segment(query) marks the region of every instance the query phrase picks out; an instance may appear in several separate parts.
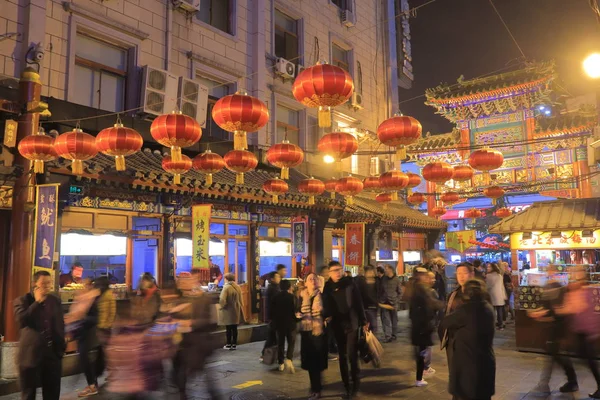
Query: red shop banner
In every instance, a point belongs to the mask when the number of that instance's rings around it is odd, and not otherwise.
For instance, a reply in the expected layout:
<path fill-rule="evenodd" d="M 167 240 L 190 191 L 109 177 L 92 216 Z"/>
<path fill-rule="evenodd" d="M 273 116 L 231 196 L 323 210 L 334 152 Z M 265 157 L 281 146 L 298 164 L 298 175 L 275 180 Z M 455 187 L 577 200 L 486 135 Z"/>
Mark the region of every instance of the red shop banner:
<path fill-rule="evenodd" d="M 360 266 L 363 264 L 364 256 L 364 249 L 365 227 L 365 223 L 347 223 L 345 226 L 345 257 L 344 264 L 346 268 L 351 267 Z"/>

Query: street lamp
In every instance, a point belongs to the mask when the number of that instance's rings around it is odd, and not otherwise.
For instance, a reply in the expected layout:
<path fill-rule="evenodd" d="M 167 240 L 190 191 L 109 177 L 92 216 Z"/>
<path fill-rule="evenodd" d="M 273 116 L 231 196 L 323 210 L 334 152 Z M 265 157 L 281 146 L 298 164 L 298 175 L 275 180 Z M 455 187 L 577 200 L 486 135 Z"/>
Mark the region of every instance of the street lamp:
<path fill-rule="evenodd" d="M 589 77 L 593 79 L 597 79 L 600 78 L 600 53 L 591 53 L 583 62 L 583 66 L 584 70 Z"/>

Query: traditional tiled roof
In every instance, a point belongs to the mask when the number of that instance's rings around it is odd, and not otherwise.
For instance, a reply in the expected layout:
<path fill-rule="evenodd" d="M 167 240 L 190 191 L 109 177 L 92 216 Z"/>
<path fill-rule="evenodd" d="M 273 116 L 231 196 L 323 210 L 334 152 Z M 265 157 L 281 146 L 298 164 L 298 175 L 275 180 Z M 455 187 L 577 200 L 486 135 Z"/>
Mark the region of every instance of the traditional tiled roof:
<path fill-rule="evenodd" d="M 457 130 L 446 134 L 432 135 L 428 133 L 422 137 L 419 141 L 412 145 L 408 146 L 407 153 L 409 161 L 421 161 L 426 163 L 433 161 L 433 158 L 436 158 L 436 152 L 442 152 L 446 150 L 452 150 L 460 145 L 460 132 Z M 444 154 L 445 161 L 446 160 L 450 159 L 450 163 L 459 159 L 453 160 L 451 154 Z"/>
<path fill-rule="evenodd" d="M 577 134 L 582 132 L 591 131 L 596 124 L 598 117 L 596 113 L 586 113 L 577 112 L 573 113 L 568 113 L 549 118 L 541 117 L 536 120 L 535 137 L 548 137 L 568 135 L 573 134 Z"/>

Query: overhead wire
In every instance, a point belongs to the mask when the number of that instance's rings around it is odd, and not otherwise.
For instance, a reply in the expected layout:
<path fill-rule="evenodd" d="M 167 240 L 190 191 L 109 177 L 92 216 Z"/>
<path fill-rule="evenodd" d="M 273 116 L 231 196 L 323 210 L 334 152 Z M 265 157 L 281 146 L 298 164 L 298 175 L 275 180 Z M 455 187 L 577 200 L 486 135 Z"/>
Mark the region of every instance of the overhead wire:
<path fill-rule="evenodd" d="M 492 7 L 504 26 L 509 35 L 521 54 L 524 60 L 525 59 L 526 59 L 525 53 L 523 51 L 521 47 L 515 37 L 506 23 L 504 19 L 499 12 L 494 3 L 493 0 L 489 0 L 490 3 Z"/>

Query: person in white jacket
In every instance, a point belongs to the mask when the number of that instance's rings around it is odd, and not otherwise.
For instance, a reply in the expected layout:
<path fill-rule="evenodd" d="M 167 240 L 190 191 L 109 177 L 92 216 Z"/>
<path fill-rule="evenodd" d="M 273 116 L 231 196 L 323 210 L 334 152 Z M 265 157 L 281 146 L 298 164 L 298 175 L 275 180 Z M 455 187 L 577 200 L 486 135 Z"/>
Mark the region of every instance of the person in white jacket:
<path fill-rule="evenodd" d="M 488 268 L 486 279 L 488 292 L 491 298 L 492 305 L 493 305 L 497 315 L 497 323 L 496 325 L 499 330 L 504 330 L 504 308 L 507 297 L 504 285 L 502 273 L 497 263 L 491 263 Z"/>

